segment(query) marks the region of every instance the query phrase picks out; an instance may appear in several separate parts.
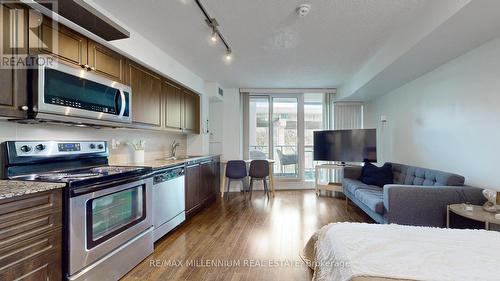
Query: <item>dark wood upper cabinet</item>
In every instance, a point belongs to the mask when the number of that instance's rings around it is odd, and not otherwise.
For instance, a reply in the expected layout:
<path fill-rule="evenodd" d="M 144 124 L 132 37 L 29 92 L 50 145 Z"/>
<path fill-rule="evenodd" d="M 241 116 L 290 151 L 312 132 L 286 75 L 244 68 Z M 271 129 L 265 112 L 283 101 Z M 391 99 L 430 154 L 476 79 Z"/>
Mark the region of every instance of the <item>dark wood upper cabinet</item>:
<path fill-rule="evenodd" d="M 198 95 L 195 94 L 188 91 L 184 91 L 184 97 L 183 95 L 184 103 L 184 130 L 191 131 L 197 133 L 199 125 L 199 104 Z"/>
<path fill-rule="evenodd" d="M 32 32 L 29 37 L 30 51 L 33 54 L 46 54 L 54 56 L 61 61 L 77 67 L 84 67 L 88 70 L 118 82 L 124 82 L 125 57 L 100 44 L 97 43 L 70 29 L 46 17 L 39 19 L 36 14 L 30 14 L 30 23 L 36 27 L 30 28 Z"/>
<path fill-rule="evenodd" d="M 119 54 L 103 46 L 92 41 L 89 41 L 88 46 L 88 63 L 92 70 L 113 80 L 119 82 L 123 82 L 124 74 L 125 58 Z"/>
<path fill-rule="evenodd" d="M 16 4 L 2 4 L 2 42 L 1 50 L 3 54 L 10 50 L 13 54 L 48 55 L 54 57 L 59 61 L 71 66 L 82 68 L 112 80 L 131 86 L 132 90 L 132 109 L 133 127 L 148 128 L 158 130 L 164 129 L 200 134 L 200 97 L 195 93 L 148 69 L 112 50 L 58 23 L 47 17 L 29 11 Z M 27 70 L 14 68 L 10 69 L 0 68 L 0 117 L 15 118 L 27 118 L 29 113 Z M 13 9 L 20 9 L 22 16 L 14 27 L 10 16 Z M 22 48 L 12 49 L 9 41 L 11 37 L 19 38 L 23 43 Z M 16 36 L 11 36 L 13 29 Z"/>
<path fill-rule="evenodd" d="M 0 68 L 0 116 L 15 118 L 27 118 L 27 71 L 14 66 L 10 68 L 4 67 Z M 10 18 L 11 12 L 16 12 L 20 16 L 21 25 L 27 26 L 27 11 L 23 9 L 18 9 L 14 6 L 10 5 L 0 5 L 1 19 L 1 39 L 0 51 L 3 56 L 10 54 L 14 55 L 27 53 L 27 31 L 19 27 L 17 34 L 20 41 L 17 48 L 12 48 L 10 35 L 13 28 Z"/>
<path fill-rule="evenodd" d="M 161 78 L 142 67 L 133 63 L 129 63 L 127 73 L 127 81 L 130 85 L 132 89 L 132 110 L 133 122 L 145 125 L 150 125 L 160 127 L 161 125 L 161 101 L 162 83 Z"/>
<path fill-rule="evenodd" d="M 182 123 L 182 90 L 179 88 L 167 82 L 164 82 L 162 91 L 164 99 L 164 127 L 168 129 L 181 130 L 183 126 Z"/>
<path fill-rule="evenodd" d="M 78 67 L 81 67 L 88 64 L 88 42 L 87 38 L 74 31 L 55 22 L 46 17 L 40 19 L 36 17 L 36 14 L 30 14 L 30 22 L 39 22 L 37 26 L 30 28 L 33 33 L 29 36 L 30 52 L 33 54 L 46 54 L 51 55 L 62 61 Z"/>

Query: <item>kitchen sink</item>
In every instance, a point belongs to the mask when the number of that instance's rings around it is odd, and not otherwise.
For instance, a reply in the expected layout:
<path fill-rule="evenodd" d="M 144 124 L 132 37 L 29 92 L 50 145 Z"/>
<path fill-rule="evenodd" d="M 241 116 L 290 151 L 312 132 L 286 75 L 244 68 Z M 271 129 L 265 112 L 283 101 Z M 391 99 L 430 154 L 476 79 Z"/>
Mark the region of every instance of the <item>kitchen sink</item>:
<path fill-rule="evenodd" d="M 201 157 L 201 156 L 185 155 L 183 156 L 170 157 L 159 159 L 158 160 L 174 161 L 175 160 L 184 160 L 192 158 Z"/>

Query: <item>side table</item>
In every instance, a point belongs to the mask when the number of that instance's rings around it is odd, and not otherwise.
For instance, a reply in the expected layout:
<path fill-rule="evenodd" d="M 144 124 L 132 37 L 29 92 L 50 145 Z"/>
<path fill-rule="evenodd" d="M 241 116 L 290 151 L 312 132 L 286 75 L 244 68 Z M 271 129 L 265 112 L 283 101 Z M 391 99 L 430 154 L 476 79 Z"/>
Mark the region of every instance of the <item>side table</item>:
<path fill-rule="evenodd" d="M 486 230 L 490 230 L 490 224 L 500 224 L 500 219 L 495 218 L 495 213 L 486 212 L 482 208 L 482 206 L 472 205 L 472 210 L 469 211 L 465 209 L 466 204 L 453 204 L 447 206 L 447 211 L 446 224 L 448 229 L 450 226 L 450 211 L 460 216 L 468 218 L 476 221 L 483 222 Z"/>

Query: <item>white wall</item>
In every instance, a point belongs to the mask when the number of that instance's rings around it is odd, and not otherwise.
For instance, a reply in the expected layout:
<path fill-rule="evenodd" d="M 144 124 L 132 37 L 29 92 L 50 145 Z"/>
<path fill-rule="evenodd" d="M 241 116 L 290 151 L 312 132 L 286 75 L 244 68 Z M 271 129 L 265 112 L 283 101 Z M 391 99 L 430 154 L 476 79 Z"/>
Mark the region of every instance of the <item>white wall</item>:
<path fill-rule="evenodd" d="M 365 105 L 365 127 L 378 127 L 379 156 L 380 162 L 391 161 L 454 172 L 465 176 L 467 184 L 500 190 L 500 184 L 497 169 L 500 152 L 500 109 L 500 39 L 496 39 L 479 47 L 425 75 Z M 382 114 L 387 116 L 387 123 L 383 124 L 379 121 Z"/>
<path fill-rule="evenodd" d="M 222 154 L 224 159 L 242 159 L 243 156 L 242 151 L 242 116 L 240 104 L 240 96 L 239 89 L 235 88 L 224 90 L 224 99 L 222 107 L 223 124 L 222 141 Z"/>
<path fill-rule="evenodd" d="M 6 121 L 0 121 L 0 142 L 11 140 L 104 140 L 108 141 L 110 146 L 113 138 L 123 143 L 116 149 L 110 149 L 110 161 L 116 163 L 131 163 L 133 151 L 125 142 L 137 139 L 142 139 L 146 140 L 145 160 L 151 160 L 170 156 L 170 144 L 174 139 L 182 144 L 178 148 L 178 154 L 183 155 L 186 151 L 186 136 L 181 134 L 130 129 L 115 129 L 107 128 L 101 129 L 87 128 L 59 125 L 40 125 L 42 124 L 33 125 L 19 124 Z"/>
<path fill-rule="evenodd" d="M 239 89 L 235 88 L 230 89 L 224 89 L 224 99 L 222 102 L 212 101 L 209 106 L 210 110 L 210 153 L 222 154 L 222 159 L 242 159 L 242 117 L 240 103 L 240 96 Z"/>

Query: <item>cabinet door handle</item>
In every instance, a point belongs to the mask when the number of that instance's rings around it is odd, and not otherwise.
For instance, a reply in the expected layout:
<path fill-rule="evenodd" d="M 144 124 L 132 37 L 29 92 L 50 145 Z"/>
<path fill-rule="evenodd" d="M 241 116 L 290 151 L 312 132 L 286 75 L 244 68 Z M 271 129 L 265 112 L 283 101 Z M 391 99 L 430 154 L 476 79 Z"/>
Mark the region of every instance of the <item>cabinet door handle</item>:
<path fill-rule="evenodd" d="M 23 106 L 21 106 L 20 109 L 24 111 L 28 111 L 29 109 L 29 107 L 25 105 Z"/>

